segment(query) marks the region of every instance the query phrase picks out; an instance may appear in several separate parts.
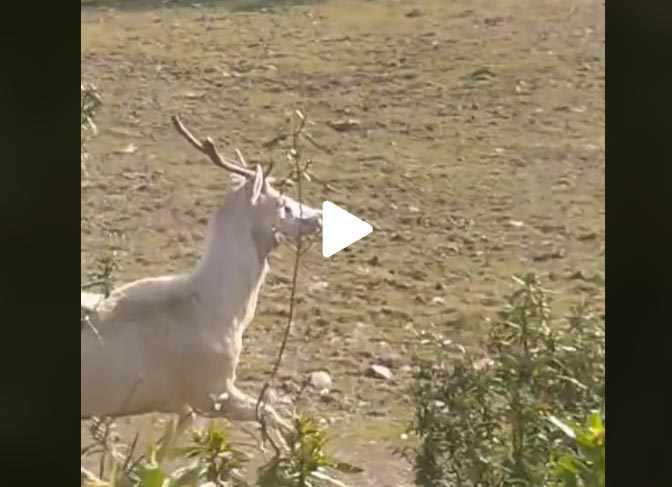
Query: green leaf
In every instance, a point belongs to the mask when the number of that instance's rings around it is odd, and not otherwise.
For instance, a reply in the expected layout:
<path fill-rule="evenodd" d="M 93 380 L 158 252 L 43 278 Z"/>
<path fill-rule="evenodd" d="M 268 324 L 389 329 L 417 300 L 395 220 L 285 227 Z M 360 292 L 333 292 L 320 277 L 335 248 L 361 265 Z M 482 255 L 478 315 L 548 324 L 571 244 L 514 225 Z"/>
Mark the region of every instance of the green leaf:
<path fill-rule="evenodd" d="M 140 487 L 163 487 L 164 483 L 167 479 L 165 472 L 155 463 L 144 466 L 140 474 Z"/>
<path fill-rule="evenodd" d="M 564 456 L 558 460 L 558 467 L 561 471 L 568 472 L 574 474 L 578 474 L 579 470 L 577 467 L 575 459 L 569 456 Z"/>
<path fill-rule="evenodd" d="M 109 480 L 110 487 L 116 487 L 117 481 L 117 472 L 118 464 L 115 460 L 112 464 L 112 466 L 110 476 L 110 482 Z"/>
<path fill-rule="evenodd" d="M 569 472 L 564 471 L 560 473 L 560 478 L 563 483 L 564 487 L 579 487 L 579 483 L 577 475 L 573 474 Z"/>
<path fill-rule="evenodd" d="M 588 422 L 588 426 L 596 432 L 601 432 L 603 429 L 603 425 L 601 416 L 597 413 L 592 413 L 589 417 Z"/>

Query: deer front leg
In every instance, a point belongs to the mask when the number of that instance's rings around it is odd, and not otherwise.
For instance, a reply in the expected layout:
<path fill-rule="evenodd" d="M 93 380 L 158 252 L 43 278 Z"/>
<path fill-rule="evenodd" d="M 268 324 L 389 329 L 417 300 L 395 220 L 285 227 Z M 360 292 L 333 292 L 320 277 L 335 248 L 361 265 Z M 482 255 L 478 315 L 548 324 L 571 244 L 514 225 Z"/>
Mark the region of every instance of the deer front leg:
<path fill-rule="evenodd" d="M 257 399 L 253 398 L 239 390 L 234 384 L 229 387 L 227 406 L 230 418 L 234 420 L 247 421 L 258 421 L 257 408 Z M 270 428 L 266 432 L 266 434 L 274 433 L 272 443 L 282 449 L 286 450 L 290 449 L 282 433 L 288 433 L 292 429 L 291 425 L 282 418 L 273 407 L 265 403 L 259 405 L 259 413 L 265 419 L 269 420 L 267 424 Z"/>
<path fill-rule="evenodd" d="M 257 413 L 256 409 L 257 403 L 256 399 L 242 392 L 234 384 L 229 384 L 225 393 L 221 395 L 219 399 L 228 418 L 235 421 L 257 421 Z M 261 414 L 269 417 L 275 426 L 287 431 L 292 429 L 291 425 L 282 418 L 271 405 L 261 404 Z"/>

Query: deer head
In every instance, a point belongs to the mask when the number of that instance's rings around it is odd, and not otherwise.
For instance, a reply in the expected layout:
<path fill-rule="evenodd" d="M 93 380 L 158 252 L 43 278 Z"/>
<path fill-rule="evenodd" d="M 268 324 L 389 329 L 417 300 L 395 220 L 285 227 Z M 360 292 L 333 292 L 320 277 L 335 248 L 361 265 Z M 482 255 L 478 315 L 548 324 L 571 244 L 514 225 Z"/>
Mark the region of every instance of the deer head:
<path fill-rule="evenodd" d="M 280 192 L 272 186 L 273 178 L 269 177 L 270 168 L 265 174 L 260 165 L 253 170 L 248 168 L 241 154 L 237 151 L 239 162 L 237 163 L 220 155 L 210 137 L 199 142 L 185 127 L 178 116 L 173 116 L 172 121 L 175 128 L 191 145 L 208 157 L 215 166 L 225 169 L 231 173 L 230 188 L 240 213 L 244 214 L 254 238 L 263 248 L 271 247 L 264 251 L 270 251 L 277 243 L 281 235 L 287 237 L 295 243 L 303 236 L 314 234 L 320 230 L 322 225 L 321 211 L 300 203 Z"/>

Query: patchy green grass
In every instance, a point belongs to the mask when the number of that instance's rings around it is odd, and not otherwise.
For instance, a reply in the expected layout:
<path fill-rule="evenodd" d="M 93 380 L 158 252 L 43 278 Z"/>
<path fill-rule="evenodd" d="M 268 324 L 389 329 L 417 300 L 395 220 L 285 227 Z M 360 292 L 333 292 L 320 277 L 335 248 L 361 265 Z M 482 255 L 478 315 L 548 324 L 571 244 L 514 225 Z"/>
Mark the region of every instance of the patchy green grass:
<path fill-rule="evenodd" d="M 103 229 L 118 230 L 126 235 L 126 252 L 121 262 L 122 280 L 187 269 L 195 263 L 208 216 L 225 195 L 227 176 L 213 169 L 172 131 L 169 116 L 179 111 L 196 133 L 212 135 L 226 152 L 238 146 L 250 161 L 267 161 L 268 155 L 260 143 L 274 136 L 286 111 L 299 106 L 313 120 L 312 133 L 332 154 L 313 153 L 319 182 L 308 186 L 308 200 L 316 205 L 327 198 L 372 223 L 376 230 L 365 240 L 325 261 L 316 247 L 303 262 L 297 325 L 282 369 L 288 382 L 297 382 L 310 370 L 323 367 L 333 375 L 336 401 L 326 402 L 309 390 L 302 402 L 320 413 L 345 417 L 334 430 L 361 436 L 361 443 L 347 435 L 340 440 L 370 468 L 361 485 L 402 485 L 409 479 L 404 464 L 392 460 L 385 447 L 393 444 L 406 412 L 403 390 L 410 375 L 405 367 L 414 344 L 413 328 L 437 327 L 464 341 L 478 333 L 480 320 L 500 307 L 513 273 L 531 269 L 546 277 L 563 308 L 586 291 L 604 302 L 604 8 L 588 0 L 446 1 L 341 0 L 272 8 L 251 2 L 204 2 L 200 8 L 173 3 L 89 0 L 82 9 L 82 70 L 84 79 L 98 84 L 105 103 L 98 120 L 100 135 L 90 142 L 89 179 L 82 182 L 82 279 L 108 244 Z M 255 392 L 273 362 L 287 307 L 288 287 L 281 277 L 290 275 L 292 252 L 284 248 L 274 260 L 256 319 L 246 337 L 240 375 L 245 389 Z M 388 382 L 364 377 L 368 364 L 393 355 L 395 380 Z M 327 123 L 346 118 L 356 118 L 361 124 L 350 132 L 336 132 Z M 142 427 L 143 417 L 122 424 L 131 431 Z"/>

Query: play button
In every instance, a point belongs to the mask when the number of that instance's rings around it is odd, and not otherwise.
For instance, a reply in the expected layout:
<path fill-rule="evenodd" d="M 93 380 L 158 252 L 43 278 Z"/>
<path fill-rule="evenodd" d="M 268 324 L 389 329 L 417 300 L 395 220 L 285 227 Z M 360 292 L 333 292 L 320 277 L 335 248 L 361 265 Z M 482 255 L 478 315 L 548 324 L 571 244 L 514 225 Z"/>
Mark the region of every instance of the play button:
<path fill-rule="evenodd" d="M 333 255 L 354 243 L 371 233 L 373 229 L 371 225 L 351 214 L 342 208 L 328 201 L 324 201 L 322 208 L 323 227 L 322 236 L 322 252 L 324 257 L 329 257 Z"/>

